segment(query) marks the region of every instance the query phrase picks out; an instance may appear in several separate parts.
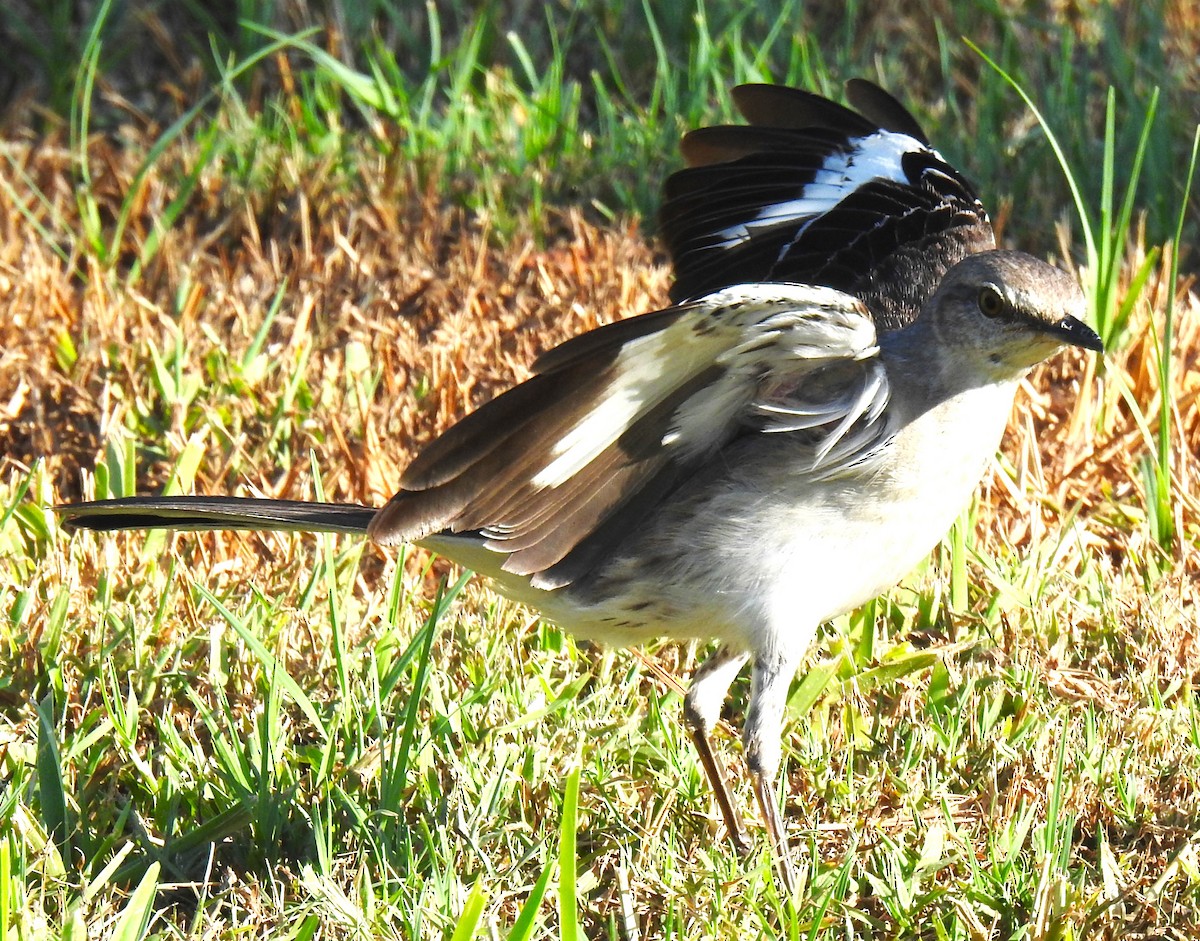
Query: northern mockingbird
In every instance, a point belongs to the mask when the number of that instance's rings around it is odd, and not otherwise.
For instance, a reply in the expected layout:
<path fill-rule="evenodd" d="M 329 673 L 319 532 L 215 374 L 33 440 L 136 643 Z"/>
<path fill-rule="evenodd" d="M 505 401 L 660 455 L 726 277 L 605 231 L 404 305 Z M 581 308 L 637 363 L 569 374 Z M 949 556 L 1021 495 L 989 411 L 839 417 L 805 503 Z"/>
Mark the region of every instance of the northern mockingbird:
<path fill-rule="evenodd" d="M 847 89 L 857 112 L 801 90 L 743 85 L 733 94 L 749 126 L 705 128 L 687 135 L 682 148 L 691 166 L 668 180 L 662 222 L 678 275 L 672 307 L 595 329 L 548 352 L 535 363 L 533 377 L 489 402 L 434 441 L 406 468 L 399 491 L 383 508 L 227 497 L 132 498 L 58 506 L 67 527 L 318 530 L 365 533 L 382 546 L 413 541 L 492 578 L 499 590 L 585 638 L 622 646 L 659 638 L 717 640 L 717 651 L 698 669 L 685 698 L 684 715 L 730 834 L 742 849 L 749 844 L 708 739 L 735 675 L 750 662 L 752 683 L 743 736 L 750 778 L 786 886 L 795 886 L 775 791 L 786 693 L 819 625 L 892 587 L 934 547 L 967 502 L 999 443 L 1019 380 L 1033 365 L 1069 345 L 1102 352 L 1100 338 L 1081 321 L 1085 301 L 1071 276 L 1024 253 L 995 250 L 990 222 L 971 185 L 930 146 L 916 122 L 893 98 L 869 83 L 854 80 Z"/>

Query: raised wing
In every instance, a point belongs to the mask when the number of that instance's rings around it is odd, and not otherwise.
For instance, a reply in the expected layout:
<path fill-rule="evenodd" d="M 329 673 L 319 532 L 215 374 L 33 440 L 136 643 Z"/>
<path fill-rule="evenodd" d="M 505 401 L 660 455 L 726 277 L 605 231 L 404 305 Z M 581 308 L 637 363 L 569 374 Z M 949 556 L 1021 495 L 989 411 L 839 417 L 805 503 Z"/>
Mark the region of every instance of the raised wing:
<path fill-rule="evenodd" d="M 671 299 L 678 301 L 746 281 L 784 281 L 832 287 L 862 299 L 881 330 L 897 329 L 913 321 L 948 269 L 970 254 L 995 247 L 989 218 L 972 185 L 929 144 L 917 121 L 890 95 L 871 83 L 857 79 L 847 83 L 847 95 L 857 112 L 799 89 L 768 85 L 744 85 L 734 89 L 734 101 L 750 125 L 702 128 L 686 135 L 681 146 L 689 167 L 669 177 L 659 223 L 677 273 Z"/>
<path fill-rule="evenodd" d="M 885 439 L 883 412 L 889 394 L 871 318 L 856 299 L 832 289 L 783 284 L 755 284 L 731 287 L 687 304 L 608 325 L 562 344 L 535 363 L 536 375 L 481 407 L 432 443 L 405 471 L 400 492 L 380 511 L 369 531 L 380 544 L 417 540 L 442 531 L 477 534 L 487 547 L 506 555 L 503 570 L 531 577 L 536 588 L 558 588 L 583 575 L 661 500 L 740 434 L 785 433 L 801 435 L 811 474 L 834 475 L 866 459 Z"/>

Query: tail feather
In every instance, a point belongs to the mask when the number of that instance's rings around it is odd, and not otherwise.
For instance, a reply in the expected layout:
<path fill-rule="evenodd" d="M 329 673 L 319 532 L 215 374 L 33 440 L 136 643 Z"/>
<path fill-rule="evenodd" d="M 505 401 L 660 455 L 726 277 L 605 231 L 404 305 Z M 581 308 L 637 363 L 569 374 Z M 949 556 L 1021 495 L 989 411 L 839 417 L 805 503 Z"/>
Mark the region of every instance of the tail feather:
<path fill-rule="evenodd" d="M 254 498 L 191 496 L 173 497 L 137 497 L 59 505 L 53 508 L 61 516 L 64 527 L 71 530 L 79 528 L 102 531 L 161 529 L 186 530 L 231 530 L 365 533 L 377 509 L 357 504 L 330 504 L 313 502 Z"/>

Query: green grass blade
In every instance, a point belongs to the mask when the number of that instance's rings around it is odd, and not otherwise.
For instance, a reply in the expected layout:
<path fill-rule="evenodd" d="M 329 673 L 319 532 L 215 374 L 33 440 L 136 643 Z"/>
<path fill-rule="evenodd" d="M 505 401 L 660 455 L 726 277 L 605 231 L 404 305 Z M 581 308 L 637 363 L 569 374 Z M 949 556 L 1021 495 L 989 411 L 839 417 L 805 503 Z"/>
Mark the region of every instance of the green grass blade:
<path fill-rule="evenodd" d="M 380 803 L 385 810 L 398 811 L 402 808 L 402 796 L 407 785 L 407 775 L 420 724 L 420 709 L 432 667 L 432 645 L 442 619 L 447 613 L 450 605 L 473 575 L 466 571 L 449 590 L 444 590 L 444 583 L 440 586 L 425 625 L 413 687 L 409 695 L 394 760 L 380 785 Z"/>
<path fill-rule="evenodd" d="M 103 239 L 103 228 L 99 206 L 94 194 L 88 151 L 88 144 L 94 88 L 97 77 L 101 46 L 101 35 L 112 6 L 112 0 L 103 0 L 97 11 L 82 52 L 72 103 L 70 119 L 70 136 L 81 186 L 76 189 L 76 199 L 82 232 L 93 251 L 104 264 L 108 263 L 110 256 Z"/>
<path fill-rule="evenodd" d="M 325 739 L 329 733 L 314 703 L 279 661 L 247 626 L 243 620 L 236 615 L 207 588 L 198 584 L 194 588 L 234 630 L 271 676 L 306 717 L 314 729 Z"/>
<path fill-rule="evenodd" d="M 481 922 L 488 897 L 486 890 L 483 888 L 482 879 L 477 879 L 472 888 L 464 905 L 463 911 L 455 926 L 451 941 L 469 941 L 474 938 Z"/>
<path fill-rule="evenodd" d="M 70 254 L 60 243 L 54 232 L 42 220 L 43 215 L 49 218 L 60 232 L 72 225 L 46 196 L 17 160 L 14 154 L 7 152 L 2 155 L 7 164 L 8 173 L 0 174 L 0 189 L 20 216 L 38 235 L 44 245 L 64 264 L 70 263 Z M 36 213 L 31 203 L 36 203 L 42 208 L 42 214 Z M 21 190 L 14 184 L 13 179 L 21 184 Z M 22 192 L 29 194 L 29 199 L 23 198 Z"/>
<path fill-rule="evenodd" d="M 866 693 L 876 688 L 896 681 L 908 675 L 928 669 L 940 662 L 940 656 L 934 652 L 910 650 L 905 644 L 889 651 L 884 663 L 879 666 L 859 672 L 849 681 L 862 693 Z"/>
<path fill-rule="evenodd" d="M 808 715 L 840 668 L 842 658 L 832 658 L 817 663 L 809 669 L 793 694 L 789 697 L 788 711 L 792 716 L 801 717 Z"/>
<path fill-rule="evenodd" d="M 0 530 L 6 525 L 28 492 L 32 482 L 33 476 L 39 465 L 35 464 L 20 480 L 12 497 L 4 507 L 3 512 L 0 516 Z"/>
<path fill-rule="evenodd" d="M 126 284 L 135 285 L 141 280 L 142 273 L 158 252 L 165 234 L 171 230 L 190 200 L 198 185 L 205 169 L 214 159 L 226 142 L 225 135 L 215 123 L 200 136 L 199 153 L 175 194 L 165 208 L 154 217 L 152 228 L 139 250 L 138 256 L 132 265 L 126 279 Z M 134 190 L 127 197 L 128 202 L 135 196 Z M 113 251 L 119 250 L 119 245 L 114 244 Z"/>
<path fill-rule="evenodd" d="M 577 880 L 577 843 L 576 839 L 578 799 L 580 769 L 577 764 L 568 775 L 564 795 L 558 852 L 559 864 L 559 902 L 560 936 L 563 941 L 579 941 L 578 919 Z"/>
<path fill-rule="evenodd" d="M 144 876 L 132 894 L 111 935 L 112 941 L 141 941 L 145 936 L 154 909 L 153 905 L 158 889 L 159 863 L 153 863 L 148 868 Z"/>
<path fill-rule="evenodd" d="M 965 43 L 1015 91 L 1032 113 L 1045 134 L 1056 159 L 1063 171 L 1078 215 L 1082 224 L 1089 268 L 1097 271 L 1100 261 L 1100 247 L 1096 244 L 1095 228 L 1075 176 L 1063 148 L 1045 116 L 1019 82 L 1006 70 L 969 39 L 964 39 Z"/>
<path fill-rule="evenodd" d="M 249 370 L 252 364 L 259 356 L 276 321 L 288 292 L 289 283 L 286 276 L 280 283 L 268 307 L 261 323 L 241 359 L 240 364 L 243 372 Z"/>
<path fill-rule="evenodd" d="M 967 565 L 969 540 L 974 531 L 974 515 L 972 507 L 968 506 L 962 512 L 952 527 L 948 539 L 951 563 L 950 584 L 950 608 L 956 615 L 966 611 L 968 606 L 968 591 L 969 585 Z"/>
<path fill-rule="evenodd" d="M 11 916 L 14 911 L 11 892 L 12 888 L 12 846 L 9 833 L 0 838 L 0 939 L 6 939 L 10 937 Z M 527 941 L 524 937 L 520 941 Z"/>
<path fill-rule="evenodd" d="M 846 897 L 849 890 L 850 878 L 857 858 L 851 848 L 845 854 L 845 861 L 839 868 L 835 879 L 828 889 L 823 893 L 820 901 L 812 917 L 812 921 L 807 937 L 809 941 L 817 941 L 821 931 L 825 926 L 826 915 L 835 903 L 840 904 Z"/>
<path fill-rule="evenodd" d="M 65 862 L 71 858 L 69 842 L 70 828 L 68 808 L 54 718 L 54 705 L 52 694 L 48 694 L 37 706 L 38 720 L 38 732 L 36 758 L 38 781 L 38 795 L 41 807 L 41 816 L 50 837 Z"/>
<path fill-rule="evenodd" d="M 553 866 L 547 865 L 522 906 L 511 931 L 508 936 L 507 941 L 529 941 L 535 929 L 540 906 L 553 872 Z"/>
<path fill-rule="evenodd" d="M 1158 482 L 1155 532 L 1159 545 L 1166 549 L 1174 543 L 1176 536 L 1172 494 L 1171 423 L 1173 408 L 1171 389 L 1171 362 L 1174 333 L 1175 298 L 1179 281 L 1179 258 L 1185 221 L 1200 150 L 1200 124 L 1196 125 L 1183 193 L 1177 218 L 1168 276 L 1168 289 L 1164 314 L 1164 324 L 1161 341 L 1158 345 L 1159 415 L 1156 456 L 1156 477 Z"/>

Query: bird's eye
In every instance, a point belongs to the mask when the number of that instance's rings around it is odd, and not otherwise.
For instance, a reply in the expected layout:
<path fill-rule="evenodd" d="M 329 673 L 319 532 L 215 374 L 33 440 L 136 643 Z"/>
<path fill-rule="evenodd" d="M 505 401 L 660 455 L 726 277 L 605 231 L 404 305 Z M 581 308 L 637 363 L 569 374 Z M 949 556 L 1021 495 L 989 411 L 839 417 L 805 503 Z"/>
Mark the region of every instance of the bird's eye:
<path fill-rule="evenodd" d="M 994 285 L 986 284 L 980 290 L 978 297 L 978 306 L 981 313 L 988 318 L 994 318 L 1000 315 L 1006 307 L 1003 297 L 998 289 Z"/>

